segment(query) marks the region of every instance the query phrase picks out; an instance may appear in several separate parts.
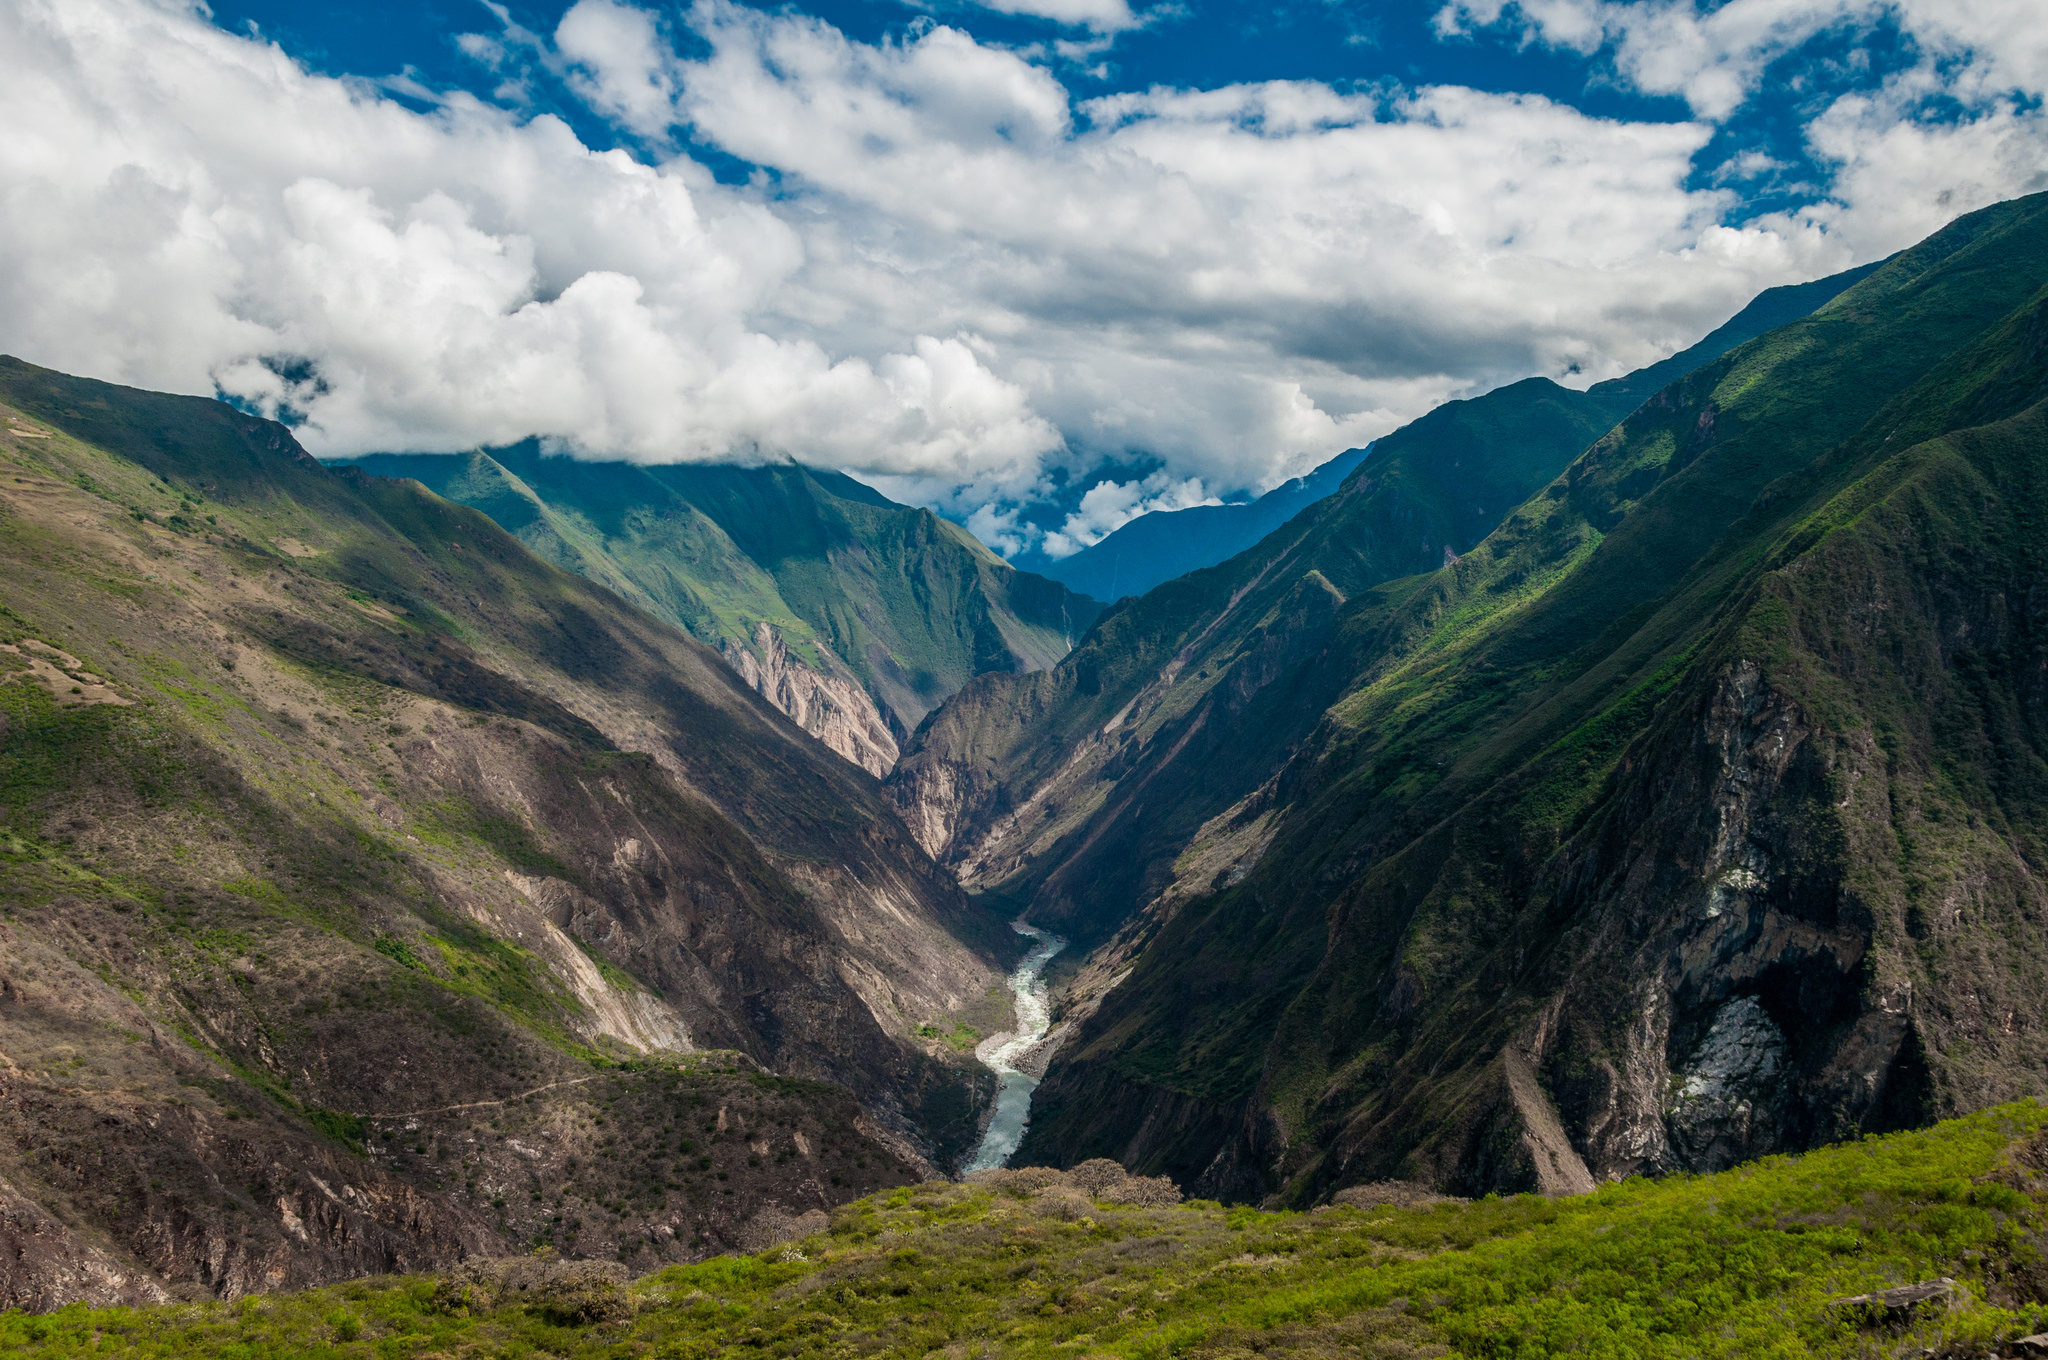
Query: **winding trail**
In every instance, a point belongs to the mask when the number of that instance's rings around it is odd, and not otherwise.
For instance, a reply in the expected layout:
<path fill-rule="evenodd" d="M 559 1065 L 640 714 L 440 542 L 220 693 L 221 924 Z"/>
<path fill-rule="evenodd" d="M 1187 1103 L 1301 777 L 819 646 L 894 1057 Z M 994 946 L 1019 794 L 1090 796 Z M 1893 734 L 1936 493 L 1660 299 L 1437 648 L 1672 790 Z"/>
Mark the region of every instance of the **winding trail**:
<path fill-rule="evenodd" d="M 1067 946 L 1067 940 L 1021 922 L 1012 922 L 1012 930 L 1038 941 L 1008 979 L 1014 995 L 1019 1032 L 1007 1037 L 997 1034 L 977 1047 L 976 1057 L 999 1075 L 999 1086 L 994 1112 L 983 1138 L 963 1170 L 968 1172 L 1001 1168 L 1017 1150 L 1027 1127 L 1031 1100 L 1040 1081 L 1012 1064 L 1046 1036 L 1050 1023 L 1048 996 L 1040 974 L 1052 958 Z"/>
<path fill-rule="evenodd" d="M 508 1097 L 407 1112 L 383 1113 L 361 1112 L 351 1117 L 384 1120 L 421 1117 L 428 1115 L 507 1104 L 544 1091 L 582 1084 L 600 1079 L 600 1076 L 589 1076 L 546 1084 Z"/>

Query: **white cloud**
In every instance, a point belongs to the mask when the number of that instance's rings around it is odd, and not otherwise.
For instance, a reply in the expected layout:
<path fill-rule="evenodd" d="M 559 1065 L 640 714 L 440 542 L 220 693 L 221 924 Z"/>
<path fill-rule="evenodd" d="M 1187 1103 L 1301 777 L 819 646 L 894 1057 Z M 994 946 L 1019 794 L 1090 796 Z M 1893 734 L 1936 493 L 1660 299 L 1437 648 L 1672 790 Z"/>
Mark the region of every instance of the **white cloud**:
<path fill-rule="evenodd" d="M 783 214 L 804 236 L 807 262 L 781 300 L 809 331 L 851 345 L 870 328 L 933 317 L 1002 342 L 1003 372 L 1029 390 L 1034 406 L 1088 450 L 1146 452 L 1218 489 L 1263 489 L 1451 395 L 1529 372 L 1619 372 L 1699 337 L 1760 287 L 1849 264 L 1848 255 L 1807 224 L 1784 224 L 1704 245 L 1733 196 L 1685 188 L 1704 124 L 1632 125 L 1592 118 L 1544 99 L 1441 87 L 1391 95 L 1344 95 L 1310 82 L 1122 95 L 1074 104 L 1046 69 L 942 26 L 908 42 L 862 45 L 818 21 L 704 0 L 691 19 L 709 54 L 684 66 L 681 112 L 704 139 L 783 174 Z"/>
<path fill-rule="evenodd" d="M 185 392 L 224 390 L 269 409 L 302 412 L 304 442 L 323 454 L 382 448 L 455 449 L 543 434 L 595 454 L 675 461 L 791 454 L 897 472 L 1017 478 L 1061 443 L 1020 387 L 993 374 L 958 335 L 901 330 L 888 343 L 836 356 L 805 335 L 770 336 L 749 318 L 804 262 L 798 235 L 766 208 L 722 189 L 687 160 L 652 169 L 619 152 L 593 153 L 552 117 L 524 122 L 458 94 L 431 115 L 414 114 L 358 85 L 309 75 L 272 47 L 220 32 L 191 13 L 123 0 L 32 1 L 0 11 L 0 238 L 0 343 L 30 359 L 76 371 Z M 607 6 L 570 15 L 562 42 L 606 106 L 653 126 L 659 82 L 606 64 L 631 47 L 635 13 Z"/>
<path fill-rule="evenodd" d="M 1502 25 L 1517 27 L 1527 39 L 1589 56 L 1611 47 L 1617 75 L 1639 91 L 1685 98 L 1698 117 L 1726 119 L 1754 94 L 1769 65 L 1825 33 L 1863 34 L 1893 23 L 1918 46 L 1929 71 L 1947 65 L 1940 79 L 1945 92 L 1972 104 L 2017 90 L 2038 94 L 2048 87 L 2048 25 L 2042 22 L 2039 0 L 1730 0 L 1717 4 L 1691 0 L 1449 0 L 1435 15 L 1436 30 L 1450 36 Z"/>
<path fill-rule="evenodd" d="M 1076 511 L 1066 517 L 1061 529 L 1045 535 L 1041 546 L 1046 555 L 1058 560 L 1095 544 L 1120 527 L 1146 513 L 1222 503 L 1217 497 L 1207 494 L 1199 477 L 1178 481 L 1162 469 L 1139 481 L 1100 481 L 1084 494 Z"/>
<path fill-rule="evenodd" d="M 643 137 L 662 137 L 671 125 L 676 88 L 669 69 L 672 63 L 651 13 L 609 0 L 582 0 L 565 14 L 554 33 L 554 44 L 571 90 L 596 110 Z"/>
<path fill-rule="evenodd" d="M 2029 187 L 2042 174 L 2041 114 L 1988 94 L 1967 123 L 1944 129 L 1912 121 L 1928 82 L 1997 81 L 1962 56 L 1833 106 L 1809 131 L 1818 156 L 1839 170 L 1826 198 L 1799 212 L 1731 227 L 1734 192 L 1690 183 L 1717 111 L 1782 44 L 1844 15 L 1850 0 L 1734 0 L 1708 15 L 1665 0 L 1629 8 L 1556 0 L 1511 10 L 1473 0 L 1443 12 L 1446 27 L 1525 22 L 1536 41 L 1630 52 L 1632 79 L 1696 93 L 1701 118 L 1658 125 L 1599 119 L 1543 98 L 1441 87 L 1344 93 L 1309 81 L 1076 98 L 1044 65 L 945 25 L 866 45 L 815 19 L 705 0 L 673 21 L 616 0 L 580 0 L 550 36 L 501 25 L 462 44 L 513 100 L 557 80 L 660 160 L 589 150 L 559 119 L 523 116 L 456 92 L 419 114 L 363 83 L 311 76 L 273 47 L 216 30 L 195 10 L 143 0 L 16 0 L 0 22 L 0 347 L 57 367 L 178 391 L 226 391 L 303 417 L 316 450 L 453 449 L 540 433 L 593 455 L 662 460 L 791 456 L 841 467 L 973 522 L 991 542 L 1075 549 L 1171 497 L 1262 490 L 1454 396 L 1533 372 L 1605 377 L 1689 344 L 1764 286 L 1812 277 L 1899 247 L 1965 208 Z M 1048 469 L 1127 455 L 1155 461 L 1158 481 L 1105 480 L 1045 542 L 1015 507 L 1046 490 Z M 671 147 L 679 130 L 775 173 L 735 189 Z M 2015 71 L 2033 38 L 1988 0 L 1963 2 Z M 1731 182 L 1778 168 L 1738 151 L 1724 159 Z M 1657 66 L 1644 34 L 1675 34 Z"/>
<path fill-rule="evenodd" d="M 1140 26 L 1141 21 L 1124 0 L 974 0 L 982 7 L 1001 13 L 1044 18 L 1069 27 L 1082 27 L 1099 34 L 1114 34 Z"/>

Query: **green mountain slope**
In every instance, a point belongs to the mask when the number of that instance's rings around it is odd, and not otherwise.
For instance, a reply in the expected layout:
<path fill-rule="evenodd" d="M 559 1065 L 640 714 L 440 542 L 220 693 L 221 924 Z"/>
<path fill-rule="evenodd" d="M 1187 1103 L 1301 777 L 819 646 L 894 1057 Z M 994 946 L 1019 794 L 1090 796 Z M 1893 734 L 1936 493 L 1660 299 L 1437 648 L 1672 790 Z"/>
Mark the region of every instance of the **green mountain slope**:
<path fill-rule="evenodd" d="M 1209 1201 L 1141 1208 L 1100 1163 L 1068 1178 L 1037 1170 L 889 1191 L 837 1210 L 827 1229 L 758 1255 L 667 1269 L 632 1283 L 571 1275 L 546 1261 L 486 1262 L 453 1277 L 386 1279 L 232 1306 L 73 1310 L 48 1318 L 0 1317 L 0 1343 L 30 1356 L 292 1356 L 408 1349 L 427 1354 L 666 1355 L 915 1356 L 954 1349 L 1015 1355 L 1359 1357 L 1374 1360 L 1445 1356 L 1807 1357 L 2032 1355 L 2048 1318 L 2048 1285 L 2036 1243 L 2048 1220 L 2043 1107 L 2028 1102 L 1917 1133 L 1874 1139 L 1708 1177 L 1632 1181 L 1574 1198 L 1436 1202 L 1413 1186 L 1379 1186 L 1310 1214 L 1228 1210 Z M 1868 1299 L 1925 1281 L 1919 1306 Z"/>
<path fill-rule="evenodd" d="M 1044 578 L 1013 570 L 965 531 L 925 511 L 901 506 L 843 475 L 789 464 L 754 468 L 593 463 L 546 456 L 530 444 L 465 457 L 380 455 L 355 461 L 373 474 L 414 478 L 449 498 L 482 510 L 541 556 L 596 581 L 720 651 L 772 701 L 834 749 L 879 776 L 893 766 L 897 745 L 931 709 L 978 673 L 1039 671 L 1059 660 L 1101 607 Z"/>
<path fill-rule="evenodd" d="M 1699 1168 L 1977 1107 L 2048 1085 L 2039 998 L 2048 967 L 2048 904 L 2040 885 L 2048 715 L 2038 601 L 2047 499 L 2048 196 L 1964 217 L 1805 319 L 1754 340 L 1665 389 L 1593 446 L 1454 567 L 1350 595 L 1273 693 L 1305 696 L 1321 714 L 1268 786 L 1250 787 L 1184 851 L 1133 969 L 1060 1053 L 1040 1093 L 1026 1155 L 1112 1153 L 1231 1194 L 1296 1196 L 1394 1173 L 1467 1189 L 1572 1188 L 1635 1172 Z"/>
<path fill-rule="evenodd" d="M 1032 568 L 1081 592 L 1106 600 L 1144 594 L 1165 581 L 1223 562 L 1248 549 L 1310 505 L 1339 490 L 1347 474 L 1368 456 L 1368 449 L 1354 449 L 1251 502 L 1155 512 L 1140 516 L 1077 554 Z M 1676 379 L 1762 333 L 1806 316 L 1880 266 L 1873 263 L 1808 283 L 1768 289 L 1698 343 L 1628 376 L 1593 385 L 1582 404 L 1589 410 L 1619 416 Z M 1454 462 L 1432 519 L 1453 525 L 1451 537 L 1438 544 L 1463 550 L 1489 531 L 1508 505 L 1497 500 L 1498 487 L 1475 484 L 1476 496 L 1462 497 Z M 1513 433 L 1510 427 L 1490 432 L 1490 438 Z"/>
<path fill-rule="evenodd" d="M 889 782 L 892 797 L 921 844 L 973 886 L 1033 908 L 1034 918 L 1093 944 L 1175 880 L 1175 864 L 1202 827 L 1276 772 L 1350 677 L 1312 661 L 1352 598 L 1467 549 L 1638 401 L 1629 394 L 1590 397 L 1536 377 L 1470 401 L 1448 403 L 1380 441 L 1338 494 L 1312 505 L 1250 552 L 1111 608 L 1061 666 L 1037 674 L 984 676 L 968 686 L 920 729 Z"/>
<path fill-rule="evenodd" d="M 533 555 L 485 516 L 407 483 L 320 468 L 280 428 L 204 400 L 154 395 L 63 376 L 0 359 L 0 1053 L 0 1285 L 11 1302 L 261 1289 L 519 1249 L 542 1237 L 573 1253 L 691 1259 L 746 1240 L 763 1214 L 791 1216 L 952 1159 L 973 1139 L 988 1074 L 917 1027 L 1001 1024 L 1013 937 L 910 843 L 869 776 L 822 750 L 699 644 Z"/>

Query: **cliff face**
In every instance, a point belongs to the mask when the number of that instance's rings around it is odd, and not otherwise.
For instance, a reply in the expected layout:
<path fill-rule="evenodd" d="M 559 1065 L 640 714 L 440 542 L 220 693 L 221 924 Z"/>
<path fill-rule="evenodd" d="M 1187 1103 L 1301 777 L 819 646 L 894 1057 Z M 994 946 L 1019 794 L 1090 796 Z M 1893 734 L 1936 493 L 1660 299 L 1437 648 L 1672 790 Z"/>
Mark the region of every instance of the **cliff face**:
<path fill-rule="evenodd" d="M 1042 670 L 1064 655 L 1101 606 L 1049 580 L 1010 568 L 969 534 L 925 511 L 901 506 L 844 475 L 796 466 L 643 466 L 546 457 L 531 443 L 463 457 L 378 455 L 357 461 L 370 472 L 419 480 L 444 496 L 484 511 L 541 557 L 597 582 L 721 652 L 770 701 L 852 763 L 879 775 L 926 713 L 977 674 Z"/>
<path fill-rule="evenodd" d="M 0 1063 L 7 1298 L 29 1305 L 195 1289 L 230 1294 L 556 1243 L 567 1252 L 682 1260 L 747 1241 L 756 1218 L 798 1214 L 947 1163 L 973 1140 L 988 1074 L 914 1031 L 986 1009 L 1015 947 L 1001 920 L 970 903 L 897 824 L 872 777 L 820 747 L 699 644 L 533 556 L 485 516 L 408 484 L 320 468 L 282 430 L 213 402 L 148 395 L 6 362 L 0 364 L 0 885 Z"/>
<path fill-rule="evenodd" d="M 1973 215 L 1891 262 L 1811 318 L 1766 335 L 1665 389 L 1589 449 L 1453 567 L 1349 598 L 1316 653 L 1270 685 L 1299 695 L 1344 679 L 1276 774 L 1190 836 L 1144 924 L 1145 945 L 1048 1071 L 1024 1156 L 1116 1156 L 1228 1195 L 1306 1200 L 1353 1181 L 1411 1176 L 1463 1191 L 1567 1188 L 1634 1172 L 1723 1167 L 1738 1159 L 1909 1124 L 2048 1087 L 2038 979 L 2048 967 L 2048 901 L 2039 887 L 2048 826 L 2048 649 L 2039 590 L 2047 506 L 2048 201 L 2036 197 Z"/>
<path fill-rule="evenodd" d="M 871 698 L 844 674 L 822 673 L 796 659 L 772 626 L 763 621 L 755 626 L 752 650 L 727 641 L 720 654 L 748 685 L 830 750 L 879 778 L 887 775 L 898 758 L 898 744 Z M 830 654 L 818 649 L 824 659 Z"/>

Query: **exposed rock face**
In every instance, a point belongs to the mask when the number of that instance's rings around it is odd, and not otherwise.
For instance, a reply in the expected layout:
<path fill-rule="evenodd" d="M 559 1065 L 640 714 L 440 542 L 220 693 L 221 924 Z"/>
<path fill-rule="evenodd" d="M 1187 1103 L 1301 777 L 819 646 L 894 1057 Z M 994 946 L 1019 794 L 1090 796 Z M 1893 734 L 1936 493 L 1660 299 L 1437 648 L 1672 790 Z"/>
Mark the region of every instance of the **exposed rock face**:
<path fill-rule="evenodd" d="M 898 744 L 872 699 L 848 676 L 818 672 L 796 659 L 770 624 L 757 623 L 751 649 L 727 640 L 721 654 L 744 681 L 833 752 L 880 778 L 887 775 L 897 761 Z"/>
<path fill-rule="evenodd" d="M 1771 1151 L 1777 1131 L 1776 1106 L 1786 1047 L 1784 1035 L 1755 997 L 1738 997 L 1719 1008 L 1706 1035 L 1683 1068 L 1674 1072 L 1665 1117 L 1679 1162 L 1701 1170 L 1717 1170 Z"/>
<path fill-rule="evenodd" d="M 105 1252 L 83 1240 L 40 1205 L 0 1179 L 0 1309 L 41 1312 L 79 1301 L 95 1306 L 147 1304 L 165 1301 L 168 1296 L 154 1279 L 115 1260 Z"/>

